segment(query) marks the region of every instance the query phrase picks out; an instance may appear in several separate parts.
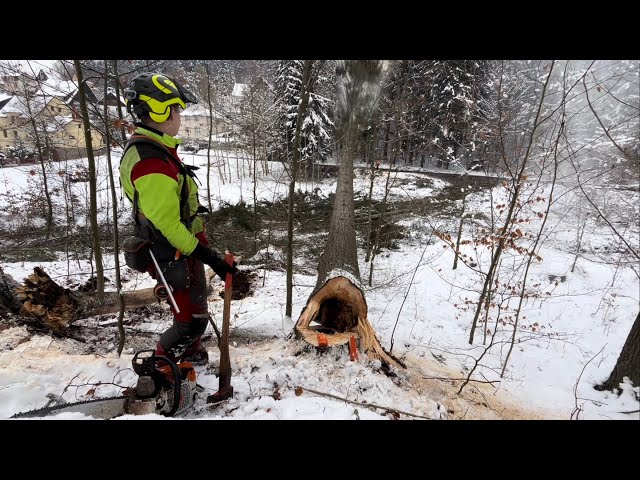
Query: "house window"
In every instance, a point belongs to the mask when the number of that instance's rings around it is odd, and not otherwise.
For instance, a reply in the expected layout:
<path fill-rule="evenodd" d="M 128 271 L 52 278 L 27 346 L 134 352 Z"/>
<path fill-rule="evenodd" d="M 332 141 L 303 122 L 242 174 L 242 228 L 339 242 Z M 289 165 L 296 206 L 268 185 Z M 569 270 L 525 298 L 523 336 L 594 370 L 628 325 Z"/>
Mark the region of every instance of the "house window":
<path fill-rule="evenodd" d="M 6 139 L 8 135 L 7 133 L 7 130 L 5 130 L 7 129 L 3 130 L 3 135 Z"/>
<path fill-rule="evenodd" d="M 60 114 L 61 110 L 62 112 L 61 107 L 58 107 L 57 109 Z"/>
<path fill-rule="evenodd" d="M 13 131 L 14 137 L 15 138 L 19 137 L 18 136 L 18 134 L 17 130 L 15 130 Z"/>
<path fill-rule="evenodd" d="M 53 106 L 50 107 L 52 112 L 56 111 L 55 110 Z"/>

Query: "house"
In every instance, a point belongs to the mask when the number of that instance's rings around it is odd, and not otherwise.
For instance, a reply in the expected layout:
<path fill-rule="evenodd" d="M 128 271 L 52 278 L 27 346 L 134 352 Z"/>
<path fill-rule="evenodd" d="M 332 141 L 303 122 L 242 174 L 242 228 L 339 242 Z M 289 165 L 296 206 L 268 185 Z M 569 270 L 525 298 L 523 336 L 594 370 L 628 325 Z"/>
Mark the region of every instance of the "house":
<path fill-rule="evenodd" d="M 29 141 L 26 128 L 24 128 L 28 118 L 23 112 L 24 107 L 19 97 L 11 95 L 5 98 L 0 95 L 0 149 L 5 155 L 9 149 L 28 143 Z"/>
<path fill-rule="evenodd" d="M 8 66 L 0 70 L 0 90 L 4 91 L 11 94 L 18 94 L 26 92 L 33 92 L 37 89 L 39 84 L 47 81 L 49 77 L 42 68 L 35 76 L 19 71 L 22 67 L 18 64 L 12 63 L 10 60 Z"/>
<path fill-rule="evenodd" d="M 61 153 L 64 158 L 75 158 L 86 155 L 86 149 L 83 123 L 78 113 L 79 105 L 78 89 L 76 83 L 46 78 L 50 81 L 43 83 L 38 82 L 39 88 L 23 90 L 24 95 L 15 94 L 7 100 L 0 100 L 0 149 L 5 154 L 12 149 L 24 149 L 35 152 L 35 138 L 34 125 L 38 132 L 44 136 L 40 141 L 59 157 Z M 91 129 L 92 146 L 95 150 L 105 146 L 102 136 L 96 129 Z M 97 98 L 88 87 L 85 91 L 89 103 L 97 104 Z"/>
<path fill-rule="evenodd" d="M 235 83 L 231 95 L 231 104 L 235 106 L 239 104 L 242 100 L 242 99 L 246 94 L 249 88 L 247 84 L 241 83 Z"/>
<path fill-rule="evenodd" d="M 210 117 L 212 117 L 213 122 L 212 129 L 212 136 L 227 130 L 227 125 L 224 120 L 223 116 L 214 111 L 209 114 L 207 107 L 203 105 L 197 104 L 195 105 L 189 105 L 181 114 L 181 126 L 177 136 L 183 139 L 183 144 L 206 144 L 208 141 Z"/>
<path fill-rule="evenodd" d="M 80 105 L 79 89 L 75 81 L 67 81 L 51 79 L 42 85 L 34 98 L 42 98 L 42 104 L 38 117 L 44 120 L 48 127 L 52 127 L 48 135 L 53 147 L 59 150 L 85 150 L 85 139 L 82 119 L 79 113 Z M 84 93 L 88 105 L 98 105 L 98 98 L 88 83 L 84 85 Z M 104 141 L 101 134 L 95 129 L 91 129 L 92 148 L 97 149 L 104 147 Z"/>
<path fill-rule="evenodd" d="M 103 89 L 96 90 L 94 93 L 97 99 L 97 105 L 102 108 L 106 102 L 107 107 L 111 109 L 113 107 L 115 112 L 119 104 L 122 109 L 126 110 L 126 103 L 122 97 L 117 97 L 114 88 L 108 86 L 106 97 L 105 97 Z"/>

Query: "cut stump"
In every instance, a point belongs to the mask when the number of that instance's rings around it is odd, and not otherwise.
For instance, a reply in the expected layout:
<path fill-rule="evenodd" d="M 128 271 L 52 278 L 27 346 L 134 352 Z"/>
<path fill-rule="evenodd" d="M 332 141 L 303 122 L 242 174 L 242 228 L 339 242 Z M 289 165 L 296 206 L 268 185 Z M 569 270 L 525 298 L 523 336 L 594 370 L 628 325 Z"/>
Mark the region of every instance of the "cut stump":
<path fill-rule="evenodd" d="M 311 295 L 294 328 L 296 337 L 318 348 L 324 348 L 347 344 L 353 336 L 359 343 L 360 350 L 370 359 L 377 359 L 390 366 L 405 368 L 400 361 L 384 350 L 367 318 L 367 305 L 362 291 L 345 277 L 339 276 L 330 279 Z"/>

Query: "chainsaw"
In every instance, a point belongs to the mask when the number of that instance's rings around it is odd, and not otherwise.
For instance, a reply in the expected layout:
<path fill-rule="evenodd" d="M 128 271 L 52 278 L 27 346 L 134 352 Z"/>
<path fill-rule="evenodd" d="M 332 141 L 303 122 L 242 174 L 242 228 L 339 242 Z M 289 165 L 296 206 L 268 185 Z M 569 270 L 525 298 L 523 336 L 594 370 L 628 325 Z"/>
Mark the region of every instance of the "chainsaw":
<path fill-rule="evenodd" d="M 186 361 L 177 364 L 164 355 L 156 355 L 154 350 L 144 350 L 136 353 L 132 360 L 133 370 L 139 376 L 135 388 L 126 389 L 121 396 L 104 398 L 52 406 L 15 414 L 11 418 L 33 418 L 50 416 L 65 412 L 76 412 L 102 419 L 109 419 L 125 415 L 159 414 L 169 417 L 182 415 L 191 409 L 195 403 L 198 393 L 202 393 L 204 389 L 196 383 L 196 372 L 192 364 Z"/>

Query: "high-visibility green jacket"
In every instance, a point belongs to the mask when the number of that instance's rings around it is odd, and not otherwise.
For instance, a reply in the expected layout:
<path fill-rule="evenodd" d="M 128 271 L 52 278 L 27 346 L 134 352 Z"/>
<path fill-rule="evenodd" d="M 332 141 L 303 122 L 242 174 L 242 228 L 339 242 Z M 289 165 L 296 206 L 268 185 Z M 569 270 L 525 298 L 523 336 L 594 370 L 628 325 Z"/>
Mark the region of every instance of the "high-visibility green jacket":
<path fill-rule="evenodd" d="M 139 127 L 134 131 L 134 136 L 142 135 L 163 145 L 171 154 L 164 157 L 157 148 L 145 148 L 146 144 L 134 144 L 126 150 L 120 164 L 120 182 L 126 196 L 133 204 L 135 189 L 138 193 L 138 211 L 168 240 L 171 245 L 186 255 L 190 255 L 198 244 L 198 240 L 195 235 L 205 230 L 203 220 L 196 215 L 199 206 L 197 185 L 177 155 L 177 150 L 180 140 L 148 127 Z M 181 196 L 184 182 L 187 182 L 187 207 L 181 216 Z"/>

